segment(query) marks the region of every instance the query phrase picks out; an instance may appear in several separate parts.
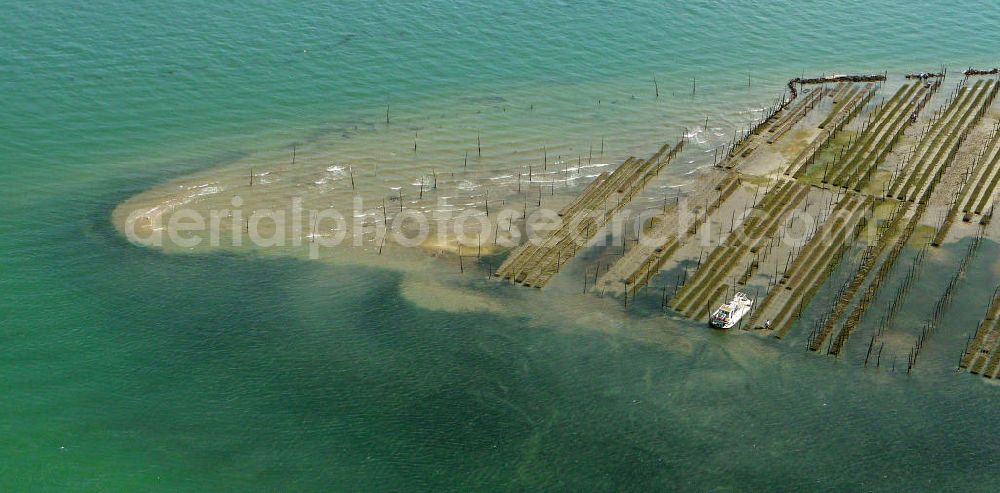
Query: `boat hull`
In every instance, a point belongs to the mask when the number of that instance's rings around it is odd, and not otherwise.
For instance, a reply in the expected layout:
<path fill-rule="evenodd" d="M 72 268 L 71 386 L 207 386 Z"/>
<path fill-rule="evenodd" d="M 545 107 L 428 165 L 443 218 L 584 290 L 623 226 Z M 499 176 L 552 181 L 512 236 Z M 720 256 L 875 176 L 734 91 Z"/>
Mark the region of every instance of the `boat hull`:
<path fill-rule="evenodd" d="M 738 322 L 723 323 L 714 321 L 710 321 L 708 324 L 710 328 L 716 329 L 723 330 L 729 329 L 735 326 Z"/>
<path fill-rule="evenodd" d="M 752 307 L 753 303 L 744 293 L 737 293 L 733 300 L 721 306 L 709 319 L 709 326 L 718 329 L 729 329 L 738 325 L 744 316 L 748 315 Z"/>

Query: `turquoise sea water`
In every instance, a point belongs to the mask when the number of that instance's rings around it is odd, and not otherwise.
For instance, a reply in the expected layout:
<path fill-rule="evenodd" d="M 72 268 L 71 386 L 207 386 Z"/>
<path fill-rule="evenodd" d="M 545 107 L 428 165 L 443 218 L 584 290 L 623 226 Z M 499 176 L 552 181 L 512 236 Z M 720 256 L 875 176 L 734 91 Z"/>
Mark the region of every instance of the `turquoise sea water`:
<path fill-rule="evenodd" d="M 708 117 L 728 134 L 783 90 L 783 81 L 803 73 L 929 70 L 998 64 L 1000 8 L 991 2 L 752 2 L 614 3 L 340 2 L 336 5 L 289 2 L 36 2 L 9 3 L 0 19 L 0 305 L 0 485 L 3 491 L 492 490 L 939 490 L 996 491 L 998 388 L 947 369 L 982 311 L 976 289 L 997 282 L 982 268 L 953 307 L 956 329 L 940 336 L 923 371 L 909 378 L 861 370 L 853 363 L 808 355 L 786 343 L 705 333 L 696 323 L 612 311 L 608 317 L 565 321 L 427 310 L 401 298 L 399 272 L 235 255 L 172 256 L 131 245 L 108 222 L 113 207 L 133 194 L 177 176 L 225 164 L 248 154 L 316 139 L 344 147 L 350 129 L 380 122 L 387 102 L 400 122 L 423 127 L 478 129 L 512 147 L 536 148 L 540 141 L 575 149 L 606 135 L 612 157 L 643 151 Z M 499 300 L 514 296 L 506 286 L 478 286 Z M 379 147 L 383 168 L 392 169 L 392 153 Z M 643 339 L 629 334 L 652 327 L 661 335 Z M 496 104 L 509 107 L 514 123 L 497 116 Z M 439 151 L 459 160 L 464 143 Z M 988 242 L 979 257 L 996 258 L 997 246 Z M 654 73 L 663 95 L 651 97 Z"/>

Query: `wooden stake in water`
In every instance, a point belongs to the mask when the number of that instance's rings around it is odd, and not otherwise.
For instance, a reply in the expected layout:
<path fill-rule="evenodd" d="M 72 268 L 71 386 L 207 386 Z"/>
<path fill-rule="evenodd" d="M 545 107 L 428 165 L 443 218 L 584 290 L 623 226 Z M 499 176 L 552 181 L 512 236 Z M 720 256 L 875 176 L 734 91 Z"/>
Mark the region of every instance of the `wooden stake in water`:
<path fill-rule="evenodd" d="M 656 78 L 654 73 L 652 79 L 653 80 L 655 95 L 656 98 L 659 98 L 658 84 L 657 83 Z"/>

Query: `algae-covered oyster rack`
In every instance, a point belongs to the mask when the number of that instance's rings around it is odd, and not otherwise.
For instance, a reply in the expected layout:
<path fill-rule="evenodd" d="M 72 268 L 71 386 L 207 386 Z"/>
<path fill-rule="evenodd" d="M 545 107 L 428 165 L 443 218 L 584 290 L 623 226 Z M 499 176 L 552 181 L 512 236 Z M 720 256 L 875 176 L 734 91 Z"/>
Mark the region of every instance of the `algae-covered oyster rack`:
<path fill-rule="evenodd" d="M 652 241 L 600 247 L 615 253 L 582 268 L 585 296 L 616 296 L 627 306 L 638 299 L 655 298 L 665 314 L 705 323 L 714 309 L 740 291 L 754 297 L 752 312 L 740 322 L 737 332 L 784 339 L 798 338 L 807 351 L 839 357 L 852 350 L 865 367 L 909 373 L 919 362 L 922 351 L 942 331 L 970 331 L 945 322 L 945 315 L 971 266 L 976 265 L 982 238 L 997 238 L 991 224 L 1000 173 L 1000 116 L 994 105 L 1000 85 L 995 70 L 970 69 L 960 74 L 911 73 L 890 85 L 888 74 L 793 78 L 784 96 L 765 112 L 762 119 L 713 153 L 713 167 L 704 171 L 682 200 L 667 203 L 640 228 Z M 613 172 L 601 174 L 559 213 L 564 225 L 536 242 L 527 242 L 513 249 L 493 275 L 508 283 L 543 288 L 685 147 L 683 140 L 662 147 L 648 159 L 629 158 Z M 958 367 L 989 378 L 1000 378 L 1000 295 L 986 289 L 974 303 L 982 306 L 982 322 L 973 329 L 962 355 L 955 355 Z M 947 245 L 957 252 L 947 260 L 951 274 L 933 298 L 912 296 L 928 256 L 943 251 Z M 899 314 L 920 306 L 920 323 Z"/>

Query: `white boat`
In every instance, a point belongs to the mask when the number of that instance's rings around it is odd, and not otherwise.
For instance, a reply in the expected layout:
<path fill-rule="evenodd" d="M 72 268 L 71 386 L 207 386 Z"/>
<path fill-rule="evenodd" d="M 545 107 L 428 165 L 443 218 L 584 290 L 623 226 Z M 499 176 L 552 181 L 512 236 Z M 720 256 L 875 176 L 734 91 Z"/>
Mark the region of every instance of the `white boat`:
<path fill-rule="evenodd" d="M 742 292 L 738 292 L 731 301 L 720 306 L 712 315 L 709 322 L 711 327 L 717 328 L 728 329 L 733 327 L 745 316 L 751 311 L 753 301 Z"/>

